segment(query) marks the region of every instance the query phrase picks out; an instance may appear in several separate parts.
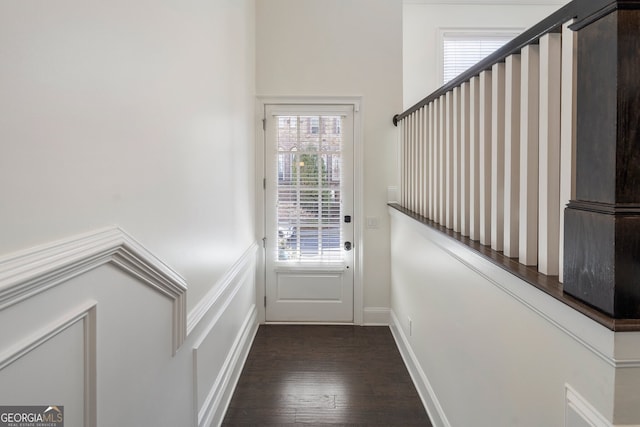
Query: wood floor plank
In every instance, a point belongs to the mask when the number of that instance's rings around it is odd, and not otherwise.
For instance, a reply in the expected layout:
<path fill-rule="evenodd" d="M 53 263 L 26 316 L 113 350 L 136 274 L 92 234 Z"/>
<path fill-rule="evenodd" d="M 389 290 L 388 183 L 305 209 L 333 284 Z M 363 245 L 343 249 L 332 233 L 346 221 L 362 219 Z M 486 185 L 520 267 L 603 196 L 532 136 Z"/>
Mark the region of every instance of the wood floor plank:
<path fill-rule="evenodd" d="M 261 325 L 256 336 L 223 422 L 222 426 L 239 426 L 243 425 L 318 426 L 376 425 L 381 426 L 432 426 L 395 344 L 388 327 L 292 325 Z"/>

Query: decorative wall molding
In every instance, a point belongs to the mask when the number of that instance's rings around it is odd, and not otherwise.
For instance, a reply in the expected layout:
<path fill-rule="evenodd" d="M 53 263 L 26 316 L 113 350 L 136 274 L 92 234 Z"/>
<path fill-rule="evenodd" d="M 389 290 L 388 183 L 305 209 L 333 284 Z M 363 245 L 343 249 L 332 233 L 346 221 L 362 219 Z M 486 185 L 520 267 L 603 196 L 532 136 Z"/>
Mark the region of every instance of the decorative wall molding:
<path fill-rule="evenodd" d="M 252 303 L 244 317 L 230 308 L 243 288 L 249 287 L 255 297 L 256 274 L 255 276 L 258 250 L 258 243 L 253 243 L 218 283 L 189 314 L 188 329 L 190 337 L 197 326 L 199 335 L 193 346 L 193 381 L 196 416 L 199 426 L 220 425 L 226 411 L 258 327 L 258 311 L 255 303 Z M 211 363 L 211 358 L 207 356 L 206 344 L 223 316 L 233 316 L 237 319 L 244 319 L 233 342 L 229 344 L 225 359 L 210 387 L 207 381 L 207 375 L 200 371 L 206 372 L 207 363 Z M 199 383 L 208 388 L 207 395 L 202 399 L 203 394 Z M 205 318 L 209 320 L 205 327 L 199 328 Z M 198 407 L 200 401 L 204 402 Z"/>
<path fill-rule="evenodd" d="M 220 425 L 223 419 L 239 378 L 253 341 L 258 329 L 257 310 L 254 303 L 248 312 L 236 338 L 218 375 L 208 393 L 201 408 L 196 408 L 199 427 L 206 427 L 214 425 Z M 198 399 L 198 349 L 215 325 L 217 321 L 213 321 L 209 326 L 198 343 L 194 346 L 193 355 L 194 396 L 197 403 Z M 227 302 L 222 310 L 229 306 Z"/>
<path fill-rule="evenodd" d="M 393 310 L 389 310 L 391 319 L 390 326 L 391 331 L 401 355 L 425 407 L 432 422 L 435 427 L 451 427 L 451 426 L 433 388 L 430 383 L 401 327 L 397 317 Z"/>
<path fill-rule="evenodd" d="M 39 246 L 0 258 L 0 310 L 32 297 L 73 278 L 105 264 L 111 264 L 140 280 L 164 296 L 172 300 L 173 306 L 173 332 L 172 345 L 174 355 L 186 339 L 186 285 L 185 280 L 119 227 L 109 227 Z"/>
<path fill-rule="evenodd" d="M 53 323 L 48 324 L 46 328 L 39 331 L 10 347 L 0 354 L 0 371 L 65 331 L 77 323 L 82 322 L 84 342 L 84 426 L 93 427 L 97 425 L 97 380 L 96 363 L 97 358 L 96 343 L 96 301 L 91 301 L 73 311 L 71 315 L 66 316 Z"/>
<path fill-rule="evenodd" d="M 364 314 L 363 319 L 363 326 L 388 326 L 390 322 L 390 309 L 387 307 L 365 307 L 363 311 Z"/>
<path fill-rule="evenodd" d="M 565 384 L 565 427 L 574 427 L 569 423 L 571 411 L 591 426 L 596 427 L 613 427 L 613 425 L 603 416 L 585 399 L 568 384 Z"/>
<path fill-rule="evenodd" d="M 226 294 L 233 290 L 233 285 L 238 279 L 243 271 L 255 271 L 256 257 L 259 246 L 255 241 L 225 274 L 211 289 L 189 313 L 187 319 L 187 335 L 190 335 L 195 328 L 216 303 L 222 300 Z"/>
<path fill-rule="evenodd" d="M 527 283 L 510 273 L 495 265 L 461 243 L 391 208 L 389 212 L 393 221 L 400 221 L 411 226 L 417 233 L 446 252 L 492 284 L 546 320 L 598 356 L 614 368 L 630 368 L 640 367 L 640 354 L 626 354 L 624 359 L 615 358 L 616 337 L 634 332 L 614 332 L 610 330 Z"/>

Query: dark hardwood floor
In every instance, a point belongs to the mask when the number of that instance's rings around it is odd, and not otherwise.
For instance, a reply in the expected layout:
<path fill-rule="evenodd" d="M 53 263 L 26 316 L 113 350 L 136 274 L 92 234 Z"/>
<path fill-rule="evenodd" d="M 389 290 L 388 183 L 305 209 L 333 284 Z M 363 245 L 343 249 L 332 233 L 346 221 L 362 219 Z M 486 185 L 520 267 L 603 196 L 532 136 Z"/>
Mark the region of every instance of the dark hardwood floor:
<path fill-rule="evenodd" d="M 253 425 L 258 426 L 312 426 L 331 425 L 432 426 L 398 351 L 388 327 L 282 325 L 262 325 L 259 329 L 223 422 L 223 426 Z"/>

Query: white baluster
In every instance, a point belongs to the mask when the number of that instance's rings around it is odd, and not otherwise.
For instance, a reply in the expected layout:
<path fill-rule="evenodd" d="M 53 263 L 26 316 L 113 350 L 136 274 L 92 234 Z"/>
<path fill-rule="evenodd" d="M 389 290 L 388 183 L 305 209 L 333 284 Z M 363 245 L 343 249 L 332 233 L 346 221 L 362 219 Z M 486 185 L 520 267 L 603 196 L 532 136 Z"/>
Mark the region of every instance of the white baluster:
<path fill-rule="evenodd" d="M 557 275 L 559 271 L 559 200 L 560 136 L 560 94 L 561 64 L 561 34 L 551 33 L 540 38 L 540 106 L 539 174 L 539 223 L 538 270 L 545 275 Z"/>
<path fill-rule="evenodd" d="M 520 180 L 520 119 L 521 63 L 519 54 L 514 54 L 506 58 L 505 67 L 505 159 L 504 216 L 504 246 L 503 251 L 506 256 L 514 258 L 519 257 L 519 202 Z"/>
<path fill-rule="evenodd" d="M 418 199 L 417 211 L 421 216 L 425 216 L 424 207 L 424 199 L 423 176 L 425 172 L 425 165 L 423 162 L 424 142 L 423 141 L 424 129 L 423 116 L 425 107 L 421 107 L 418 113 L 418 135 L 417 139 L 418 155 L 417 162 L 418 166 L 417 183 L 417 201 Z"/>
<path fill-rule="evenodd" d="M 460 98 L 460 170 L 461 174 L 460 183 L 460 210 L 461 234 L 464 236 L 469 236 L 470 222 L 470 151 L 470 138 L 469 134 L 470 126 L 470 83 L 466 82 L 461 85 Z"/>
<path fill-rule="evenodd" d="M 429 140 L 428 136 L 429 128 L 428 120 L 429 108 L 427 104 L 423 110 L 422 122 L 423 124 L 423 137 L 421 142 L 423 149 L 422 160 L 424 167 L 422 179 L 423 197 L 423 216 L 428 218 L 429 208 L 429 181 L 428 144 Z"/>
<path fill-rule="evenodd" d="M 445 97 L 441 96 L 439 99 L 439 133 L 438 137 L 439 141 L 439 189 L 439 223 L 442 225 L 446 225 L 446 146 L 445 141 L 446 137 L 445 122 L 446 118 L 445 117 Z"/>
<path fill-rule="evenodd" d="M 487 70 L 480 73 L 480 108 L 479 131 L 480 195 L 480 243 L 484 245 L 489 245 L 491 237 L 491 129 L 491 116 L 492 72 Z"/>
<path fill-rule="evenodd" d="M 453 228 L 453 174 L 454 170 L 453 165 L 453 107 L 452 92 L 450 91 L 445 94 L 445 110 L 444 114 L 445 118 L 445 142 L 444 140 L 445 148 L 445 226 L 450 229 Z"/>
<path fill-rule="evenodd" d="M 428 171 L 429 183 L 428 187 L 429 195 L 429 219 L 434 221 L 435 215 L 435 180 L 434 171 L 435 173 L 434 154 L 435 141 L 434 134 L 435 129 L 434 120 L 434 115 L 435 109 L 434 104 L 432 101 L 429 106 L 428 140 L 429 138 L 428 147 Z"/>
<path fill-rule="evenodd" d="M 411 210 L 416 213 L 417 201 L 417 187 L 416 189 L 417 180 L 416 178 L 417 174 L 417 112 L 413 112 L 411 116 L 412 131 L 411 140 L 412 149 L 411 164 L 412 171 L 411 176 Z"/>
<path fill-rule="evenodd" d="M 400 145 L 400 204 L 405 208 L 407 204 L 406 186 L 407 188 L 406 178 L 407 174 L 406 165 L 407 138 L 406 131 L 406 117 L 399 122 L 401 127 L 400 132 L 401 134 Z"/>
<path fill-rule="evenodd" d="M 537 265 L 538 244 L 538 171 L 539 127 L 539 45 L 530 45 L 523 48 L 521 52 L 521 90 L 520 133 L 520 203 L 519 210 L 520 214 L 519 227 L 519 262 L 525 265 Z"/>
<path fill-rule="evenodd" d="M 414 186 L 414 206 L 413 211 L 418 213 L 419 209 L 419 200 L 420 196 L 419 189 L 419 175 L 420 171 L 419 166 L 420 151 L 419 130 L 419 118 L 420 110 L 417 110 L 414 114 L 414 157 L 413 161 L 414 167 L 413 188 Z"/>
<path fill-rule="evenodd" d="M 461 148 L 460 139 L 461 122 L 460 87 L 454 88 L 452 97 L 453 101 L 453 180 L 453 229 L 456 233 L 461 231 Z"/>
<path fill-rule="evenodd" d="M 439 224 L 441 219 L 440 212 L 440 184 L 441 180 L 440 157 L 440 114 L 440 99 L 435 99 L 433 103 L 434 105 L 434 221 Z"/>
<path fill-rule="evenodd" d="M 492 70 L 492 93 L 491 97 L 492 101 L 491 120 L 491 229 L 491 248 L 498 251 L 503 251 L 504 237 L 504 158 L 505 104 L 505 63 L 498 63 L 493 65 Z"/>
<path fill-rule="evenodd" d="M 408 170 L 407 179 L 408 183 L 407 186 L 409 201 L 407 208 L 409 208 L 409 210 L 413 210 L 413 151 L 413 114 L 410 114 L 407 118 L 409 128 L 408 137 L 409 151 L 407 159 L 407 172 Z"/>
<path fill-rule="evenodd" d="M 469 235 L 471 239 L 476 241 L 480 239 L 480 187 L 481 183 L 480 174 L 480 108 L 480 80 L 478 76 L 471 78 L 470 85 L 470 111 L 469 120 L 470 144 L 469 157 L 470 165 L 469 169 L 470 173 L 469 198 Z"/>

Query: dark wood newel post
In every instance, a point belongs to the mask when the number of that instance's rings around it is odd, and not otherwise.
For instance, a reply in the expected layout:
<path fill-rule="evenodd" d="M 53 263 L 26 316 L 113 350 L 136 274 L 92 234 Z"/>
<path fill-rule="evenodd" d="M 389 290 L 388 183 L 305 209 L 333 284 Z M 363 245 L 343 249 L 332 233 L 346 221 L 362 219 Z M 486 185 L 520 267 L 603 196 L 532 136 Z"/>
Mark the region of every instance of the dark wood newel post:
<path fill-rule="evenodd" d="M 565 232 L 564 291 L 616 318 L 640 318 L 640 0 L 576 0 L 577 22 L 571 27 L 578 32 L 576 168 L 576 200 L 572 200 L 565 211 Z"/>

